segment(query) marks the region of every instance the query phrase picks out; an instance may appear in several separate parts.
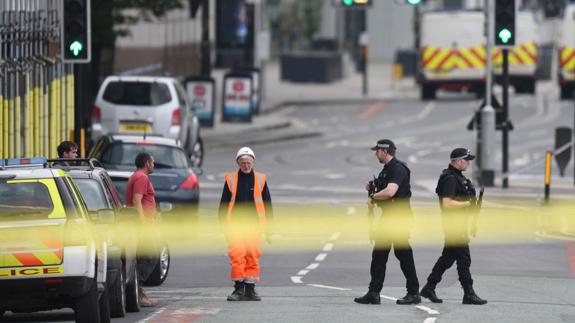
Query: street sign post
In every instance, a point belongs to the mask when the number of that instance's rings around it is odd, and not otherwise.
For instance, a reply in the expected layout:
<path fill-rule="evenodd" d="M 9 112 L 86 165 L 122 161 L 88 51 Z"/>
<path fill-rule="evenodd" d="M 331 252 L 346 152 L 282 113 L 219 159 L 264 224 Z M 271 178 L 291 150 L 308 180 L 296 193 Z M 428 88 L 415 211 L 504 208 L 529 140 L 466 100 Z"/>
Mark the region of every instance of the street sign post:
<path fill-rule="evenodd" d="M 207 77 L 188 77 L 185 81 L 186 92 L 191 105 L 202 126 L 207 127 L 214 127 L 215 103 L 215 83 L 213 78 Z"/>
<path fill-rule="evenodd" d="M 253 92 L 252 77 L 250 74 L 238 73 L 230 73 L 225 75 L 224 79 L 222 104 L 223 108 L 222 113 L 222 121 L 227 122 L 252 122 L 252 90 Z"/>

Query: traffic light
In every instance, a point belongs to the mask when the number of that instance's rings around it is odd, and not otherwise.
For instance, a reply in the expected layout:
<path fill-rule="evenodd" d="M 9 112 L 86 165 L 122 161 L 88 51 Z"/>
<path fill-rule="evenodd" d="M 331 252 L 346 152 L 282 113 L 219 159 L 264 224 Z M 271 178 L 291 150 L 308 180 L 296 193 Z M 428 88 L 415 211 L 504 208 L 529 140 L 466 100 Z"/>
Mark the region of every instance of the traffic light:
<path fill-rule="evenodd" d="M 61 44 L 61 51 L 64 63 L 88 63 L 91 59 L 91 0 L 64 0 L 63 5 L 62 37 Z"/>
<path fill-rule="evenodd" d="M 359 8 L 367 6 L 371 6 L 372 0 L 334 0 L 334 4 L 337 6 L 347 8 Z"/>
<path fill-rule="evenodd" d="M 425 1 L 421 0 L 404 0 L 405 4 L 411 5 L 414 6 L 420 5 Z"/>
<path fill-rule="evenodd" d="M 515 37 L 516 39 L 515 27 L 516 5 L 515 0 L 496 0 L 495 3 L 495 45 L 498 46 L 511 46 L 511 47 L 515 45 Z"/>

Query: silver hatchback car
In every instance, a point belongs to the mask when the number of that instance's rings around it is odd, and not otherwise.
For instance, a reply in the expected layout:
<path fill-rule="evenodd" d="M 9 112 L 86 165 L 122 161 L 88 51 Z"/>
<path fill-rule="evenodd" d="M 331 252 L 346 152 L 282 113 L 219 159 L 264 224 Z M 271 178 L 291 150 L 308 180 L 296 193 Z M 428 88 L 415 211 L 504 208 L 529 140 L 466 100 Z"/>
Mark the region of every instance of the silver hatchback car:
<path fill-rule="evenodd" d="M 167 77 L 139 76 L 108 76 L 101 85 L 92 112 L 92 139 L 95 143 L 103 135 L 119 133 L 134 134 L 154 134 L 178 140 L 190 159 L 192 166 L 197 167 L 201 166 L 203 159 L 203 144 L 200 134 L 200 125 L 180 83 L 175 78 Z"/>

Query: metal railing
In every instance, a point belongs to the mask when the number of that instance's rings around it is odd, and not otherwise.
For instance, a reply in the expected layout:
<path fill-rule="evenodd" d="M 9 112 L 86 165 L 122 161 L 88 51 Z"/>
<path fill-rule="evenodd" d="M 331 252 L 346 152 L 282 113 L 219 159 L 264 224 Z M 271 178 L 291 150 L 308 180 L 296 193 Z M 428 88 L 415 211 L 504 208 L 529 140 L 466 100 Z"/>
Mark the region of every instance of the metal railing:
<path fill-rule="evenodd" d="M 61 63 L 59 50 L 62 1 L 58 0 L 2 0 L 0 6 L 0 158 L 8 158 L 38 156 L 57 157 L 56 148 L 61 141 L 70 139 L 74 129 L 74 78 L 72 65 Z"/>

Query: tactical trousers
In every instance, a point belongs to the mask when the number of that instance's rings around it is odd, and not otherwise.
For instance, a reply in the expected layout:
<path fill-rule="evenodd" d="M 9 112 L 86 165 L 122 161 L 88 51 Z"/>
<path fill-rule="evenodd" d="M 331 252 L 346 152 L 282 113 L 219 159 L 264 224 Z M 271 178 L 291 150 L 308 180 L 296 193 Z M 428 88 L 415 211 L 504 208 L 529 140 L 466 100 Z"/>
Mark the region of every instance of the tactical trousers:
<path fill-rule="evenodd" d="M 393 247 L 395 256 L 399 260 L 401 269 L 406 279 L 406 286 L 408 294 L 417 294 L 419 291 L 419 284 L 416 272 L 412 250 L 408 240 L 407 239 L 398 244 L 386 241 L 376 242 L 373 251 L 370 271 L 371 277 L 371 281 L 369 287 L 369 291 L 379 293 L 382 289 L 385 278 L 386 270 L 386 265 L 391 248 Z"/>
<path fill-rule="evenodd" d="M 429 285 L 434 287 L 441 281 L 443 273 L 452 266 L 454 262 L 457 262 L 457 269 L 460 283 L 464 289 L 472 287 L 473 283 L 470 271 L 471 259 L 469 245 L 466 243 L 461 245 L 455 245 L 445 244 L 442 254 L 434 266 L 427 280 Z"/>

